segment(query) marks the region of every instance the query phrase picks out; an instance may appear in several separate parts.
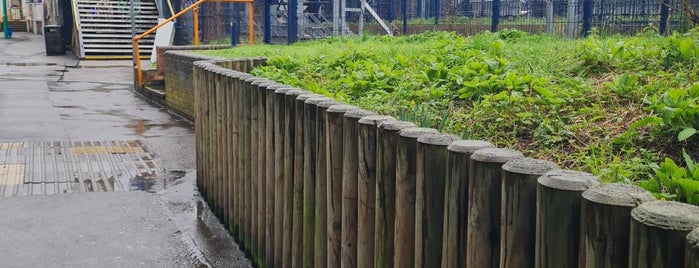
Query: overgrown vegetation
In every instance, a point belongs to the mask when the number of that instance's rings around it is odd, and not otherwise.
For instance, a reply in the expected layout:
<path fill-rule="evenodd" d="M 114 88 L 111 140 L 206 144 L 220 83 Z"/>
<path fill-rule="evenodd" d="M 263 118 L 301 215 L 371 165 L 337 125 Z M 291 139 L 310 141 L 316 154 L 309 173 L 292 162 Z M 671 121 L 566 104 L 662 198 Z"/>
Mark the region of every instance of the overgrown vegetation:
<path fill-rule="evenodd" d="M 452 33 L 434 32 L 402 37 L 368 36 L 353 38 L 334 38 L 285 46 L 258 45 L 227 50 L 201 52 L 228 57 L 267 56 L 269 65 L 252 71 L 257 75 L 333 97 L 349 103 L 447 132 L 460 134 L 463 138 L 488 140 L 499 146 L 521 150 L 528 156 L 555 161 L 563 167 L 588 171 L 609 182 L 635 182 L 664 198 L 699 204 L 699 171 L 692 159 L 699 159 L 699 127 L 699 30 L 668 36 L 659 36 L 653 28 L 633 37 L 591 35 L 586 39 L 570 40 L 544 35 L 529 35 L 520 31 L 506 30 L 495 33 L 486 32 L 472 37 L 463 37 Z"/>

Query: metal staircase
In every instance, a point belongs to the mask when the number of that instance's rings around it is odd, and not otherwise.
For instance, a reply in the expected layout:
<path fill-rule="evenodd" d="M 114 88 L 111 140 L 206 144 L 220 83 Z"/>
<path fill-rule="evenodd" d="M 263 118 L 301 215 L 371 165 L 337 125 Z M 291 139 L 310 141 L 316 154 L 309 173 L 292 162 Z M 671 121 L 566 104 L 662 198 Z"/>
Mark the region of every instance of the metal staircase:
<path fill-rule="evenodd" d="M 72 0 L 75 14 L 80 57 L 86 59 L 131 58 L 133 51 L 132 27 L 129 0 Z M 135 24 L 136 36 L 158 24 L 158 10 L 155 0 L 134 0 Z M 152 35 L 141 40 L 141 56 L 150 56 L 155 36 Z"/>

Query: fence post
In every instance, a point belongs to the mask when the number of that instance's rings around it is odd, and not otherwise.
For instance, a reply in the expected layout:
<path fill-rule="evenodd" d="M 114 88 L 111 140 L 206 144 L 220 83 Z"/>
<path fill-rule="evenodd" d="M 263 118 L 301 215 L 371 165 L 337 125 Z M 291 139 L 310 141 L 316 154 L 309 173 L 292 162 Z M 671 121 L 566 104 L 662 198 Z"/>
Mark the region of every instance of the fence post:
<path fill-rule="evenodd" d="M 283 267 L 292 267 L 300 257 L 294 250 L 295 232 L 297 231 L 294 227 L 294 223 L 297 219 L 295 201 L 295 188 L 296 158 L 299 152 L 296 149 L 296 140 L 298 135 L 296 130 L 297 120 L 295 112 L 296 110 L 296 100 L 297 96 L 309 93 L 302 90 L 293 89 L 286 92 L 284 105 L 285 109 L 285 115 L 284 122 L 285 126 L 284 141 L 285 146 L 284 149 L 284 206 L 283 263 Z"/>
<path fill-rule="evenodd" d="M 546 32 L 549 34 L 553 34 L 553 0 L 546 0 Z"/>
<path fill-rule="evenodd" d="M 241 89 L 244 96 L 241 106 L 244 117 L 244 136 L 243 147 L 244 161 L 240 166 L 244 173 L 243 179 L 244 181 L 244 187 L 242 190 L 244 193 L 244 212 L 242 216 L 244 227 L 243 249 L 252 255 L 252 250 L 253 228 L 252 215 L 254 210 L 252 210 L 253 195 L 252 190 L 253 189 L 251 176 L 252 170 L 251 166 L 253 162 L 251 160 L 253 147 L 251 146 L 252 134 L 252 120 L 253 114 L 251 108 L 252 94 L 253 92 L 251 83 L 258 80 L 254 77 L 248 77 L 243 81 Z"/>
<path fill-rule="evenodd" d="M 669 8 L 669 0 L 660 0 L 660 14 L 659 29 L 659 33 L 662 35 L 666 34 L 668 29 Z"/>
<path fill-rule="evenodd" d="M 359 169 L 358 160 L 359 154 L 358 137 L 359 119 L 365 116 L 374 115 L 377 113 L 365 110 L 355 110 L 345 113 L 343 121 L 343 151 L 342 186 L 342 234 L 341 267 L 357 267 L 357 208 L 358 167 Z"/>
<path fill-rule="evenodd" d="M 394 259 L 394 267 L 415 267 L 415 210 L 417 153 L 418 137 L 429 134 L 435 134 L 439 131 L 429 128 L 405 128 L 400 130 L 396 148 L 396 162 L 395 223 L 394 244 L 395 248 Z"/>
<path fill-rule="evenodd" d="M 502 225 L 500 247 L 501 247 L 500 260 L 501 267 L 525 267 L 534 265 L 536 221 L 536 198 L 537 178 L 547 172 L 558 167 L 555 163 L 549 161 L 527 158 L 522 158 L 507 162 L 503 165 L 502 184 Z"/>
<path fill-rule="evenodd" d="M 592 24 L 593 12 L 593 0 L 582 0 L 583 2 L 583 14 L 582 18 L 583 22 L 582 27 L 582 36 L 587 36 L 590 32 Z"/>
<path fill-rule="evenodd" d="M 327 215 L 328 240 L 327 255 L 327 267 L 341 267 L 342 237 L 342 185 L 343 163 L 343 119 L 345 113 L 358 109 L 357 107 L 346 105 L 336 105 L 328 108 L 326 124 L 328 125 L 327 158 L 328 156 L 327 206 L 328 210 Z"/>
<path fill-rule="evenodd" d="M 224 120 L 223 117 L 224 105 L 225 105 L 223 96 L 224 94 L 224 89 L 222 83 L 221 84 L 223 78 L 219 69 L 214 68 L 211 72 L 213 76 L 212 82 L 215 90 L 215 121 L 214 126 L 216 133 L 216 143 L 217 145 L 214 149 L 215 156 L 213 169 L 215 169 L 217 185 L 216 202 L 216 213 L 218 218 L 224 219 L 226 215 L 225 212 L 225 201 L 226 189 L 224 181 L 226 179 L 225 175 L 227 171 L 227 167 L 224 162 L 227 157 L 224 153 L 225 145 L 226 129 L 223 124 Z"/>
<path fill-rule="evenodd" d="M 251 149 L 250 154 L 250 176 L 251 186 L 250 190 L 251 196 L 251 212 L 250 216 L 251 230 L 250 252 L 255 263 L 259 263 L 260 254 L 259 249 L 260 241 L 259 230 L 264 227 L 260 221 L 260 194 L 260 184 L 262 181 L 259 166 L 261 160 L 259 147 L 260 147 L 260 113 L 261 107 L 259 106 L 260 96 L 260 85 L 266 81 L 259 79 L 250 84 L 251 97 L 249 107 L 251 115 L 250 120 L 250 130 L 251 136 L 250 145 Z"/>
<path fill-rule="evenodd" d="M 430 134 L 418 137 L 416 175 L 416 185 L 415 228 L 416 232 L 415 239 L 415 267 L 437 267 L 441 265 L 441 257 L 443 240 L 444 208 L 445 183 L 447 175 L 447 147 L 460 137 L 450 134 Z"/>
<path fill-rule="evenodd" d="M 485 148 L 474 152 L 471 156 L 471 166 L 469 171 L 468 206 L 467 248 L 466 259 L 468 267 L 499 267 L 501 212 L 502 165 L 508 161 L 524 157 L 520 152 L 508 149 L 498 148 Z"/>
<path fill-rule="evenodd" d="M 357 196 L 358 200 L 357 205 L 357 267 L 373 267 L 374 263 L 375 215 L 376 189 L 376 167 L 377 125 L 386 121 L 395 121 L 395 118 L 389 116 L 373 115 L 361 117 L 358 122 L 358 173 Z"/>
<path fill-rule="evenodd" d="M 614 183 L 592 186 L 582 194 L 580 247 L 579 267 L 583 268 L 606 267 L 628 267 L 630 214 L 632 209 L 643 202 L 656 200 L 649 192 L 635 185 Z"/>
<path fill-rule="evenodd" d="M 581 195 L 588 187 L 601 184 L 595 175 L 589 173 L 565 170 L 552 170 L 538 178 L 537 195 L 536 256 L 535 267 L 576 267 L 578 260 L 580 228 Z"/>
<path fill-rule="evenodd" d="M 501 4 L 501 0 L 492 0 L 492 4 L 491 25 L 491 32 L 497 32 L 499 23 Z"/>
<path fill-rule="evenodd" d="M 575 31 L 577 24 L 578 0 L 567 0 L 568 5 L 567 8 L 567 27 L 566 31 L 568 38 L 574 38 L 575 36 Z"/>
<path fill-rule="evenodd" d="M 274 93 L 274 157 L 274 163 L 275 167 L 274 174 L 274 186 L 275 190 L 274 207 L 275 214 L 274 225 L 274 258 L 273 267 L 283 267 L 284 225 L 284 217 L 285 211 L 284 201 L 286 188 L 285 187 L 284 167 L 285 157 L 284 151 L 287 146 L 284 139 L 286 131 L 285 126 L 286 115 L 285 104 L 285 95 L 292 88 L 279 88 Z"/>
<path fill-rule="evenodd" d="M 316 203 L 316 162 L 318 142 L 317 135 L 318 125 L 317 120 L 318 103 L 329 100 L 329 98 L 315 95 L 305 100 L 304 106 L 303 133 L 304 131 L 303 146 L 303 267 L 314 267 L 315 253 L 315 220 L 316 213 L 315 209 Z"/>
<path fill-rule="evenodd" d="M 227 122 L 229 130 L 229 134 L 227 137 L 227 147 L 228 151 L 227 153 L 230 157 L 227 164 L 229 167 L 228 171 L 229 181 L 228 185 L 229 195 L 227 200 L 228 204 L 229 215 L 227 225 L 230 233 L 235 236 L 238 232 L 237 215 L 238 215 L 237 204 L 237 190 L 239 186 L 238 152 L 238 148 L 237 144 L 239 136 L 238 122 L 239 116 L 238 114 L 237 103 L 239 96 L 239 89 L 234 86 L 239 76 L 237 72 L 232 70 L 227 72 L 225 84 L 227 94 L 226 99 L 227 105 L 226 109 L 227 117 Z"/>
<path fill-rule="evenodd" d="M 445 184 L 444 225 L 444 236 L 442 250 L 442 267 L 454 268 L 466 266 L 466 255 L 467 249 L 466 245 L 467 239 L 468 215 L 467 216 L 468 200 L 469 173 L 471 162 L 471 158 L 472 153 L 480 149 L 493 147 L 491 143 L 485 141 L 475 140 L 460 140 L 454 142 L 448 146 L 447 172 L 447 176 Z"/>
<path fill-rule="evenodd" d="M 275 106 L 275 92 L 284 86 L 277 84 L 269 84 L 264 92 L 264 97 L 265 131 L 263 135 L 264 142 L 265 158 L 264 170 L 265 176 L 265 223 L 264 227 L 265 229 L 264 242 L 265 248 L 263 249 L 265 253 L 264 266 L 274 267 L 274 247 L 276 216 L 275 212 L 276 200 L 275 171 L 280 168 L 275 164 L 275 146 L 274 148 L 275 137 L 274 122 L 279 119 L 274 112 Z"/>
<path fill-rule="evenodd" d="M 293 206 L 292 239 L 292 268 L 298 268 L 303 267 L 304 247 L 303 249 L 304 233 L 303 235 L 304 227 L 303 211 L 304 209 L 304 169 L 304 137 L 309 134 L 304 132 L 304 102 L 308 99 L 316 95 L 308 93 L 297 96 L 295 101 L 294 112 L 295 123 L 294 132 L 295 132 L 293 166 L 294 170 L 293 175 Z"/>
<path fill-rule="evenodd" d="M 398 132 L 404 128 L 415 127 L 413 123 L 402 121 L 384 121 L 378 125 L 377 142 L 376 155 L 377 153 L 376 176 L 375 232 L 374 253 L 374 267 L 393 267 L 394 243 L 395 207 L 395 191 L 396 161 L 396 148 L 398 137 Z"/>
<path fill-rule="evenodd" d="M 327 194 L 327 190 L 328 182 L 331 178 L 328 174 L 329 169 L 328 162 L 327 146 L 328 138 L 327 113 L 327 109 L 332 106 L 341 104 L 332 100 L 328 100 L 318 103 L 318 109 L 316 119 L 318 129 L 317 134 L 318 145 L 316 149 L 316 180 L 315 193 L 316 197 L 315 216 L 315 243 L 314 241 L 315 250 L 314 263 L 316 267 L 326 267 L 327 263 L 328 233 L 328 228 L 327 224 L 328 218 L 328 199 L 330 198 Z"/>
<path fill-rule="evenodd" d="M 687 267 L 691 267 L 697 263 L 685 264 L 686 238 L 690 231 L 699 227 L 699 207 L 687 204 L 671 201 L 651 201 L 639 205 L 631 211 L 629 254 L 629 267 L 645 268 L 650 267 Z"/>
<path fill-rule="evenodd" d="M 257 171 L 258 185 L 257 191 L 258 200 L 257 202 L 258 206 L 256 218 L 257 218 L 257 250 L 258 254 L 256 262 L 260 267 L 265 267 L 266 254 L 266 232 L 269 225 L 266 220 L 267 218 L 267 198 L 269 197 L 267 191 L 267 171 L 271 168 L 273 173 L 273 167 L 267 167 L 267 133 L 266 129 L 267 115 L 267 95 L 268 89 L 273 83 L 266 81 L 259 84 L 257 90 L 257 99 L 258 121 L 256 122 L 258 135 L 256 136 L 258 141 L 257 145 L 258 151 L 257 155 L 258 161 L 254 164 Z"/>
<path fill-rule="evenodd" d="M 699 227 L 688 234 L 686 239 L 685 268 L 699 268 Z"/>

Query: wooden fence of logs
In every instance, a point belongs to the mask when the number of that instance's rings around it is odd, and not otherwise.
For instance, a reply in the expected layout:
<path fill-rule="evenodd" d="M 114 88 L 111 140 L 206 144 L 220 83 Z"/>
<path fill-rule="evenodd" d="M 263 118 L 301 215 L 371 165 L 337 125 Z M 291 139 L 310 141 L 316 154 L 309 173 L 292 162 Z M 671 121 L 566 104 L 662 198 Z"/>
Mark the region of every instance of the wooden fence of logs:
<path fill-rule="evenodd" d="M 236 70 L 248 70 L 265 59 L 240 59 L 224 63 L 196 62 L 194 66 L 196 151 L 198 187 L 209 205 L 259 267 L 596 267 L 699 267 L 699 207 L 670 201 L 656 201 L 648 192 L 632 185 L 600 183 L 596 177 L 588 173 L 558 169 L 554 163 L 525 157 L 519 152 L 493 146 L 486 141 L 467 140 L 368 111 Z"/>

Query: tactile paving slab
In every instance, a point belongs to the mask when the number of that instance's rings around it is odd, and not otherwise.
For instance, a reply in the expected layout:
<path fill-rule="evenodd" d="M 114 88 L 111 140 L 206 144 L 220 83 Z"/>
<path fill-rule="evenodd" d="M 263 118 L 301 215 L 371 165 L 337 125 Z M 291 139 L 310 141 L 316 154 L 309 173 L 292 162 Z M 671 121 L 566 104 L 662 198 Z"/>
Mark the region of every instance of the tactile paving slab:
<path fill-rule="evenodd" d="M 148 152 L 140 141 L 136 140 L 126 141 L 92 141 L 84 142 L 62 141 L 50 141 L 0 142 L 0 198 L 13 196 L 54 194 L 65 193 L 130 190 L 132 184 L 147 178 L 152 178 L 164 171 L 152 153 Z"/>

